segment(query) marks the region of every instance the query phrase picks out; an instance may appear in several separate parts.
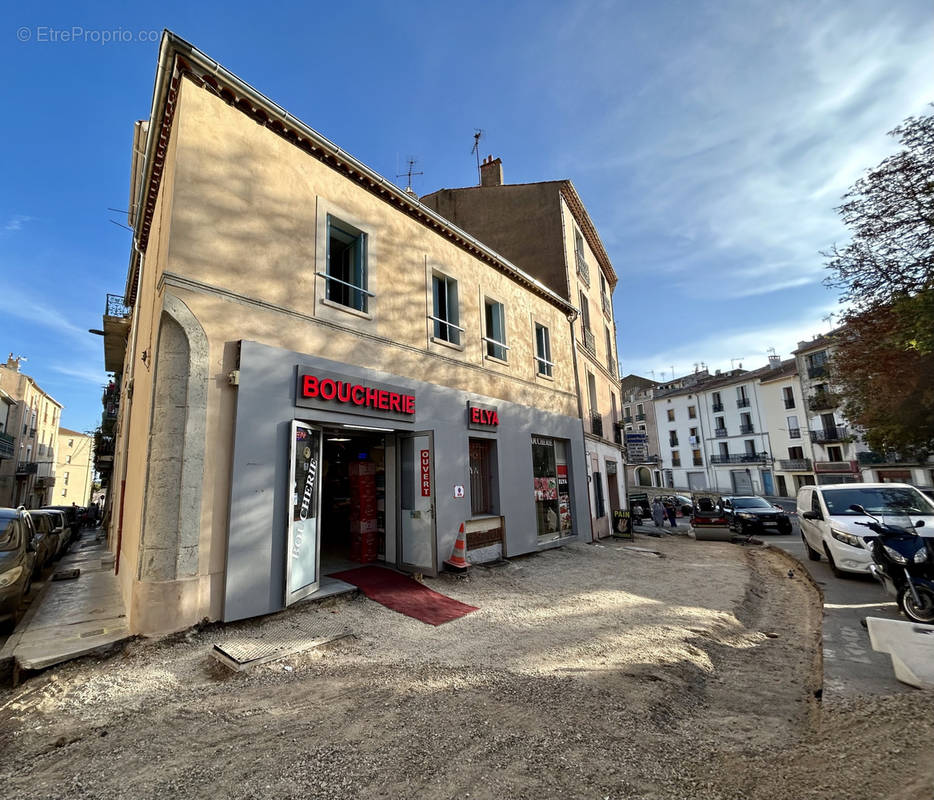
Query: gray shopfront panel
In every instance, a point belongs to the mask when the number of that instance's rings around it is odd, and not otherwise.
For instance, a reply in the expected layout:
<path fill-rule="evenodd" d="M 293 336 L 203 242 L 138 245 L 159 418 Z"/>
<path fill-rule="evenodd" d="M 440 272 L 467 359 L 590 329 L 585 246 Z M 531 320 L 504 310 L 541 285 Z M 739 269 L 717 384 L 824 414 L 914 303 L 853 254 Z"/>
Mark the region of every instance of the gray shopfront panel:
<path fill-rule="evenodd" d="M 569 440 L 570 476 L 575 534 L 589 539 L 590 527 L 582 420 L 374 370 L 369 370 L 244 340 L 241 346 L 235 427 L 225 588 L 224 620 L 229 621 L 270 613 L 282 608 L 286 575 L 285 556 L 290 503 L 288 486 L 291 424 L 294 419 L 325 425 L 353 424 L 433 433 L 438 569 L 452 551 L 459 526 L 470 518 L 470 496 L 454 497 L 454 486 L 469 486 L 469 437 L 480 435 L 497 439 L 500 513 L 505 519 L 505 554 L 513 556 L 541 549 L 537 534 L 532 473 L 531 436 L 543 436 Z M 416 396 L 415 414 L 403 419 L 380 418 L 379 413 L 345 404 L 340 411 L 297 407 L 297 376 L 303 367 L 362 383 L 395 387 Z M 468 428 L 468 403 L 480 404 L 497 412 L 498 426 L 482 433 Z"/>

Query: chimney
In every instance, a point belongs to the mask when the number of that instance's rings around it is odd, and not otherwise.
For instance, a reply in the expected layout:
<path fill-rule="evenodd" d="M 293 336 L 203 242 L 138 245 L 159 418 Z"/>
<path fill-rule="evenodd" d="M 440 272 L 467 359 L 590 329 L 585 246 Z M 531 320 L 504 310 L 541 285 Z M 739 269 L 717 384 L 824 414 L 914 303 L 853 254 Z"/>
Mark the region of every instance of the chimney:
<path fill-rule="evenodd" d="M 781 357 L 778 355 L 768 355 L 768 364 L 771 369 L 778 369 L 781 365 Z"/>
<path fill-rule="evenodd" d="M 21 357 L 14 357 L 12 351 L 8 357 L 6 364 L 6 368 L 10 369 L 19 373 Z"/>
<path fill-rule="evenodd" d="M 493 159 L 491 154 L 481 164 L 480 168 L 481 178 L 481 186 L 503 186 L 503 178 L 502 163 L 500 158 Z"/>

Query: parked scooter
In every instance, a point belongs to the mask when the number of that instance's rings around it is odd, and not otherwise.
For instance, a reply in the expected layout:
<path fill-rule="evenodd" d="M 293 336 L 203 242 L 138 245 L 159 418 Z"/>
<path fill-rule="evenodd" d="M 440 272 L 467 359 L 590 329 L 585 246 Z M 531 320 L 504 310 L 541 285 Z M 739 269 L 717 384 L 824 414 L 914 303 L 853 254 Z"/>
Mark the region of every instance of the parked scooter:
<path fill-rule="evenodd" d="M 880 581 L 887 593 L 896 598 L 900 610 L 912 621 L 928 624 L 934 623 L 934 552 L 928 539 L 917 534 L 914 529 L 924 526 L 924 521 L 919 520 L 910 528 L 888 524 L 868 512 L 860 505 L 852 505 L 849 509 L 871 518 L 872 522 L 857 522 L 873 531 L 877 536 L 863 537 L 874 561 L 870 568 L 871 573 Z"/>

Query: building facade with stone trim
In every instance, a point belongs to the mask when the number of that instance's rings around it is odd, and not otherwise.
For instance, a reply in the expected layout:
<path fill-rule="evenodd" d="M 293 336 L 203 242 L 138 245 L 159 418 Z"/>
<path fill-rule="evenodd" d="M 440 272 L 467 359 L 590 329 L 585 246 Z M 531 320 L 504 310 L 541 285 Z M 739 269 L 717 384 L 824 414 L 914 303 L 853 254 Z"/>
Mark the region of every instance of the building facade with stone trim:
<path fill-rule="evenodd" d="M 56 458 L 56 483 L 53 494 L 53 505 L 66 505 L 89 506 L 92 500 L 94 453 L 94 435 L 75 431 L 65 428 L 58 428 L 58 448 Z"/>
<path fill-rule="evenodd" d="M 0 432 L 0 505 L 35 508 L 54 503 L 54 492 L 56 485 L 56 459 L 59 423 L 63 406 L 42 389 L 34 379 L 21 371 L 21 358 L 10 355 L 4 364 L 0 364 L 0 388 L 3 398 L 4 431 Z"/>
<path fill-rule="evenodd" d="M 592 530 L 596 538 L 608 536 L 612 530 L 613 512 L 626 506 L 621 427 L 621 398 L 616 324 L 613 306 L 613 295 L 618 279 L 593 222 L 571 180 L 512 184 L 504 183 L 502 159 L 489 157 L 480 165 L 480 186 L 438 190 L 420 199 L 445 218 L 476 236 L 532 275 L 579 310 L 574 325 L 574 367 L 585 440 Z"/>
<path fill-rule="evenodd" d="M 130 212 L 134 238 L 123 299 L 129 324 L 105 339 L 105 348 L 123 347 L 115 425 L 108 533 L 133 632 L 177 630 L 205 618 L 231 620 L 269 613 L 325 590 L 330 569 L 371 561 L 429 576 L 443 568 L 463 524 L 470 558 L 511 557 L 591 537 L 588 473 L 574 359 L 576 308 L 548 285 L 350 156 L 189 44 L 168 31 L 162 41 L 150 119 L 136 125 Z"/>

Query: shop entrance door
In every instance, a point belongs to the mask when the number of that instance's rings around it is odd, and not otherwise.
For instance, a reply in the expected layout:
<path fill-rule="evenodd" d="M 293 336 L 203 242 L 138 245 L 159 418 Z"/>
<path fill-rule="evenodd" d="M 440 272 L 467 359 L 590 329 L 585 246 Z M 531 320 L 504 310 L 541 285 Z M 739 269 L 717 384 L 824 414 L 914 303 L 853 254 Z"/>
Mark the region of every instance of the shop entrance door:
<path fill-rule="evenodd" d="M 433 440 L 430 432 L 399 435 L 400 483 L 398 566 L 403 570 L 430 575 L 437 575 L 435 508 L 435 482 L 433 448 Z"/>
<path fill-rule="evenodd" d="M 291 435 L 290 481 L 290 511 L 288 519 L 286 565 L 285 604 L 289 605 L 319 589 L 320 577 L 319 561 L 320 557 L 320 500 L 322 431 L 318 428 L 299 421 L 293 421 Z"/>

